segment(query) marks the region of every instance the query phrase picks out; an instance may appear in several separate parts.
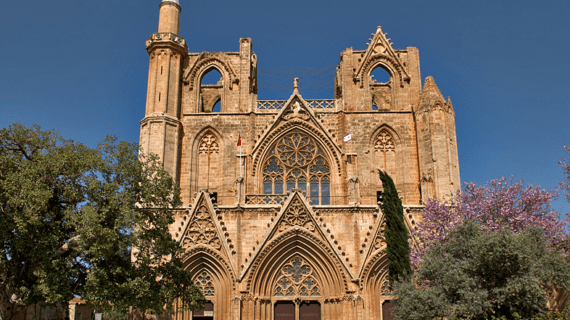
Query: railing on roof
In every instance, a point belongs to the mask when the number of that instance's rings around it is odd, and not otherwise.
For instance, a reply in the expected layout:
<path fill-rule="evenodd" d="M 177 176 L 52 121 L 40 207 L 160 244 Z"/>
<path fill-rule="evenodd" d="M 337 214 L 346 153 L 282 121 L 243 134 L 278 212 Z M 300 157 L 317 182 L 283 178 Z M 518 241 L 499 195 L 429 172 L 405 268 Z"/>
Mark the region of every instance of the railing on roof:
<path fill-rule="evenodd" d="M 246 195 L 245 202 L 246 204 L 250 205 L 254 205 L 273 204 L 282 205 L 287 196 L 282 194 L 278 195 L 273 194 L 265 194 L 261 195 Z"/>
<path fill-rule="evenodd" d="M 287 101 L 285 100 L 258 100 L 257 107 L 260 110 L 278 110 L 282 109 Z M 315 99 L 313 100 L 304 100 L 314 109 L 335 109 L 335 99 Z"/>

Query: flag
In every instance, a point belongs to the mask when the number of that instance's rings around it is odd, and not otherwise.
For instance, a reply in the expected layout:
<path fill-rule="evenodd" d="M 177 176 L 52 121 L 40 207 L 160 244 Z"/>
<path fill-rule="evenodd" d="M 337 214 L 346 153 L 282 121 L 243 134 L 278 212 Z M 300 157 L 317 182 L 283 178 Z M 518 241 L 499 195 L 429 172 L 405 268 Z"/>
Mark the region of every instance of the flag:
<path fill-rule="evenodd" d="M 352 139 L 351 135 L 351 131 L 349 131 L 349 134 L 348 132 L 345 136 L 344 134 L 343 141 L 346 142 L 347 142 L 351 140 Z"/>
<path fill-rule="evenodd" d="M 241 146 L 241 132 L 240 132 L 238 137 L 237 146 Z"/>

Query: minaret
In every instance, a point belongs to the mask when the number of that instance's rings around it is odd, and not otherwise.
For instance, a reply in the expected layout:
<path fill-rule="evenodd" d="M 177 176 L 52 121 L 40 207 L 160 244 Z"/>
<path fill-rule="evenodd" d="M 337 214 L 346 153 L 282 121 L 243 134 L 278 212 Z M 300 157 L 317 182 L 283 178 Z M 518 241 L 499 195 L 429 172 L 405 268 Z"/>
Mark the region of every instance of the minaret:
<path fill-rule="evenodd" d="M 158 32 L 151 35 L 146 42 L 146 48 L 150 57 L 147 96 L 145 117 L 141 122 L 140 144 L 143 152 L 157 154 L 162 161 L 164 169 L 170 173 L 174 179 L 178 180 L 178 165 L 181 125 L 180 121 L 181 103 L 182 69 L 184 60 L 187 56 L 188 49 L 184 39 L 178 36 L 179 30 L 179 20 L 181 9 L 178 0 L 163 0 L 160 6 L 160 10 Z"/>
<path fill-rule="evenodd" d="M 455 124 L 455 116 L 450 98 L 446 102 L 432 77 L 428 76 L 425 80 L 414 114 L 416 121 L 418 140 L 422 196 L 423 201 L 435 197 L 446 200 L 446 196 L 453 194 L 460 188 L 460 184 Z"/>

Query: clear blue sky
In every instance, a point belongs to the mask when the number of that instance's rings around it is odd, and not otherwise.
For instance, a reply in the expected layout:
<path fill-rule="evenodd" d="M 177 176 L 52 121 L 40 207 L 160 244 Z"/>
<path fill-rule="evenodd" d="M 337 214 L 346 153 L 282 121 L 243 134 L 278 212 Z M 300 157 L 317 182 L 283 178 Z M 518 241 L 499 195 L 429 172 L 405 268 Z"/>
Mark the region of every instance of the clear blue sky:
<path fill-rule="evenodd" d="M 485 182 L 503 175 L 524 178 L 527 183 L 553 189 L 563 178 L 558 161 L 569 156 L 562 147 L 570 144 L 570 79 L 570 36 L 570 3 L 566 1 L 358 1 L 298 1 L 198 1 L 180 0 L 182 8 L 180 35 L 186 39 L 190 51 L 239 51 L 239 37 L 251 37 L 259 68 L 301 68 L 335 66 L 344 48 L 364 49 L 371 33 L 380 25 L 398 50 L 413 46 L 419 48 L 422 78 L 432 75 L 444 96 L 451 96 L 455 110 L 461 177 L 463 181 Z M 40 125 L 45 129 L 56 129 L 65 137 L 93 146 L 106 135 L 113 134 L 126 141 L 138 142 L 139 122 L 144 116 L 148 66 L 148 55 L 144 47 L 146 39 L 157 30 L 159 0 L 89 1 L 4 1 L 0 14 L 0 128 L 15 122 Z M 305 98 L 333 98 L 333 86 L 326 90 L 300 91 Z M 290 91 L 259 91 L 259 99 L 280 99 L 289 97 Z M 570 211 L 570 205 L 559 199 L 554 208 L 564 212 Z"/>

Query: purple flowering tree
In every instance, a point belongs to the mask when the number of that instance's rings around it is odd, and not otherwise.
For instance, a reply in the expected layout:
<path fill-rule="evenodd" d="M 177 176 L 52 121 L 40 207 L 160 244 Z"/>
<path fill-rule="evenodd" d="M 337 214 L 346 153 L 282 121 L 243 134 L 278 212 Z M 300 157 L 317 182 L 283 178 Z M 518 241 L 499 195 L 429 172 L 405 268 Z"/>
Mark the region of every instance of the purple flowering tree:
<path fill-rule="evenodd" d="M 422 260 L 422 255 L 436 243 L 445 243 L 448 239 L 448 235 L 456 226 L 461 225 L 467 220 L 473 220 L 485 230 L 509 229 L 518 232 L 528 228 L 538 227 L 544 230 L 546 238 L 555 245 L 566 239 L 565 230 L 568 224 L 566 220 L 561 220 L 559 214 L 552 209 L 550 204 L 552 199 L 557 196 L 556 192 L 546 190 L 531 186 L 524 186 L 522 182 L 513 182 L 513 180 L 503 177 L 478 187 L 474 182 L 464 184 L 464 190 L 459 192 L 449 201 L 443 202 L 436 199 L 429 199 L 425 204 L 424 220 L 417 225 L 417 229 L 413 230 L 412 235 L 420 240 L 419 246 L 412 249 L 411 260 L 416 269 Z M 570 191 L 570 166 L 564 162 L 563 166 L 567 177 L 562 186 Z"/>

